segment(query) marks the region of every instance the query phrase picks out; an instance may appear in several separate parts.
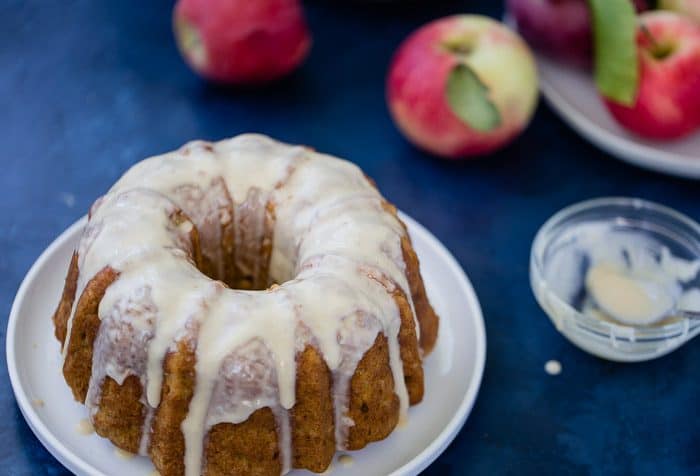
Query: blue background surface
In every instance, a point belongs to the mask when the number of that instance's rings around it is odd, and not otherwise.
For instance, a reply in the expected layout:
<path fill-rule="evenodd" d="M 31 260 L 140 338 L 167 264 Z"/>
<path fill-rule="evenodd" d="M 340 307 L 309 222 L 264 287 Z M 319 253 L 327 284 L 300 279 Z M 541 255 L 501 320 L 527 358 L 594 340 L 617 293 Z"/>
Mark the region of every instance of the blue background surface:
<path fill-rule="evenodd" d="M 699 183 L 657 175 L 620 163 L 579 138 L 542 102 L 528 132 L 506 149 L 484 160 L 458 164 L 436 160 L 410 147 L 394 129 L 384 103 L 384 77 L 392 52 L 409 32 L 427 20 L 455 12 L 478 12 L 500 18 L 503 6 L 495 0 L 399 2 L 384 4 L 309 1 L 306 8 L 315 43 L 307 64 L 289 79 L 261 90 L 228 90 L 205 84 L 186 68 L 175 49 L 170 28 L 171 0 L 67 1 L 4 1 L 0 6 L 0 166 L 0 308 L 3 355 L 6 321 L 14 294 L 33 261 L 58 234 L 85 213 L 90 204 L 132 164 L 149 155 L 171 150 L 192 138 L 219 139 L 246 131 L 262 132 L 290 142 L 304 143 L 355 161 L 374 179 L 387 197 L 426 226 L 449 248 L 470 276 L 483 306 L 488 339 L 487 361 L 483 384 L 473 412 L 460 434 L 426 474 L 683 474 L 700 472 L 700 431 L 698 420 L 700 344 L 693 343 L 658 361 L 641 364 L 616 364 L 597 359 L 573 347 L 558 334 L 535 303 L 527 280 L 529 248 L 537 228 L 556 210 L 579 200 L 608 195 L 637 196 L 665 203 L 696 219 L 700 218 Z M 67 473 L 34 437 L 18 411 L 4 365 L 0 367 L 0 473 L 16 475 Z M 564 373 L 554 378 L 542 369 L 549 358 L 561 360 Z"/>

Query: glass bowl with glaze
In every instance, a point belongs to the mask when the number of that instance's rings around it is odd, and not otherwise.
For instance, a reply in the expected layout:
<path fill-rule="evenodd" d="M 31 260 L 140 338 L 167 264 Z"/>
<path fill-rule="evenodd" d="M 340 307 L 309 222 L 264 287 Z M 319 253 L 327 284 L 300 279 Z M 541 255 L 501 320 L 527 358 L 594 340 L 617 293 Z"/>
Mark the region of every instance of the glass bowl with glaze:
<path fill-rule="evenodd" d="M 595 318 L 591 312 L 583 312 L 582 297 L 585 293 L 585 275 L 590 264 L 581 250 L 582 243 L 589 245 L 596 240 L 600 240 L 599 246 L 606 246 L 606 235 L 637 240 L 651 253 L 660 254 L 665 246 L 675 257 L 692 262 L 700 259 L 700 225 L 685 215 L 664 206 L 636 198 L 601 198 L 572 205 L 555 214 L 539 230 L 533 242 L 530 259 L 530 282 L 535 297 L 558 331 L 576 346 L 596 356 L 614 361 L 631 362 L 649 360 L 662 356 L 676 349 L 700 333 L 700 321 L 671 316 L 652 326 L 625 325 L 601 316 Z M 691 310 L 700 310 L 700 273 L 683 286 L 687 292 L 682 305 Z"/>

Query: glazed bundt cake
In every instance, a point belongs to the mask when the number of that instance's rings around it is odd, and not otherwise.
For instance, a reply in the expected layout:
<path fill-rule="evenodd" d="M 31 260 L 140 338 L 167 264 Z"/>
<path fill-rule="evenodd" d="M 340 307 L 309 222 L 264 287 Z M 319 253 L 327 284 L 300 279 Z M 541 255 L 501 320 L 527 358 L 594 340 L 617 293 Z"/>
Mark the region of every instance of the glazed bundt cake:
<path fill-rule="evenodd" d="M 133 166 L 91 209 L 88 222 L 70 264 L 63 294 L 53 318 L 56 336 L 62 345 L 64 376 L 76 399 L 85 403 L 96 432 L 126 451 L 149 455 L 162 476 L 181 475 L 280 474 L 299 467 L 324 472 L 337 449 L 355 450 L 389 435 L 409 406 L 423 399 L 422 357 L 430 352 L 437 338 L 438 319 L 428 301 L 410 239 L 395 210 L 355 165 L 302 147 L 283 144 L 263 136 L 249 134 L 214 143 L 194 141 L 171 153 L 147 159 Z"/>

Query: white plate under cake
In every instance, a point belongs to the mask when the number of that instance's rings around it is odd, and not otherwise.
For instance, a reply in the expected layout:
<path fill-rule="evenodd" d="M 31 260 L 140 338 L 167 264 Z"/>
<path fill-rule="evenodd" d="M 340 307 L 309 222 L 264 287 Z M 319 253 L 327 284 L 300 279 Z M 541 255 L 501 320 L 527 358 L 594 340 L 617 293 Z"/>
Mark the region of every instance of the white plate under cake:
<path fill-rule="evenodd" d="M 216 143 L 192 142 L 178 151 L 138 163 L 94 206 L 73 256 L 55 321 L 57 339 L 65 344 L 57 360 L 77 400 L 84 401 L 93 427 L 121 449 L 150 456 L 161 474 L 280 474 L 296 467 L 324 472 L 337 451 L 356 450 L 390 435 L 407 417 L 408 407 L 431 395 L 430 376 L 424 387 L 423 359 L 436 343 L 437 318 L 428 301 L 409 234 L 394 210 L 355 165 L 304 148 L 285 145 L 255 134 Z M 25 406 L 26 389 L 14 371 L 21 290 L 8 329 L 8 365 L 21 408 L 41 440 L 73 470 L 74 454 L 47 436 L 45 423 L 34 412 L 46 407 Z M 483 365 L 483 326 L 476 326 L 476 348 L 469 349 L 474 365 L 464 398 L 437 439 L 426 446 L 434 449 L 423 461 L 433 458 L 457 431 L 473 401 Z M 443 352 L 437 367 L 449 374 L 455 349 L 450 335 L 440 339 Z M 463 276 L 453 284 L 468 287 Z"/>

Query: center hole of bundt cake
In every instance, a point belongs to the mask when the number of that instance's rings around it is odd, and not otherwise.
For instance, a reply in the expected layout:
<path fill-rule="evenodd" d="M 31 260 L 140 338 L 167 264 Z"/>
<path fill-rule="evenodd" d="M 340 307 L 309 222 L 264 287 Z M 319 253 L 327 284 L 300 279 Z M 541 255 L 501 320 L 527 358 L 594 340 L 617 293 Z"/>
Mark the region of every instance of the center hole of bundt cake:
<path fill-rule="evenodd" d="M 199 270 L 209 278 L 223 282 L 228 288 L 243 290 L 264 290 L 277 283 L 269 275 L 269 256 L 271 251 L 264 242 L 258 243 L 252 242 L 240 242 L 241 246 L 230 249 L 223 247 L 220 256 L 216 257 L 202 253 L 202 257 L 197 266 Z"/>
<path fill-rule="evenodd" d="M 195 258 L 197 268 L 208 277 L 222 282 L 232 289 L 249 290 L 264 290 L 279 281 L 279 277 L 270 275 L 270 261 L 272 252 L 274 221 L 273 214 L 269 204 L 264 201 L 258 192 L 251 190 L 244 202 L 239 204 L 229 203 L 226 209 L 214 210 L 210 209 L 203 213 L 197 210 L 183 210 L 195 226 L 199 251 Z"/>
<path fill-rule="evenodd" d="M 213 279 L 217 279 L 226 284 L 230 289 L 247 290 L 255 291 L 258 290 L 265 290 L 277 283 L 262 283 L 256 275 L 244 275 L 242 276 L 238 276 L 231 280 L 220 279 L 210 276 L 209 277 Z"/>

